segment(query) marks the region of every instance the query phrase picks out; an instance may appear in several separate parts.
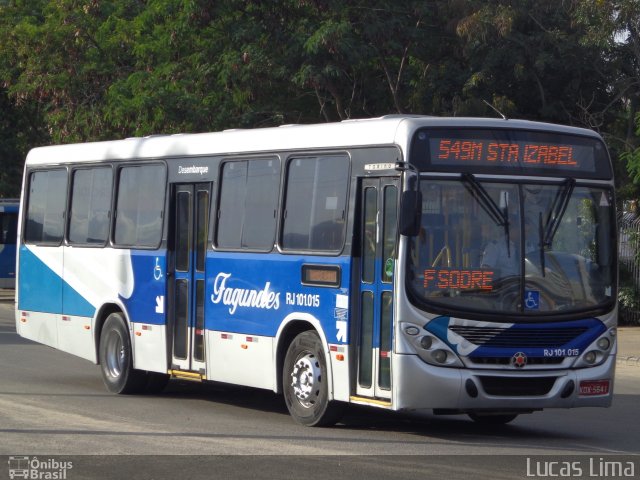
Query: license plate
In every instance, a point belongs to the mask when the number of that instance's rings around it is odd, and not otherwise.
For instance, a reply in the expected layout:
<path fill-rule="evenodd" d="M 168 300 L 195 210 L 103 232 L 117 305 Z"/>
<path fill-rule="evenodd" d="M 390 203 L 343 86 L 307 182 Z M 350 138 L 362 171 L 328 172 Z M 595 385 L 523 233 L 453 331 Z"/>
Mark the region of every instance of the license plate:
<path fill-rule="evenodd" d="M 586 396 L 605 395 L 609 393 L 610 381 L 608 380 L 596 380 L 592 381 L 584 381 L 580 382 L 579 391 L 580 396 Z"/>

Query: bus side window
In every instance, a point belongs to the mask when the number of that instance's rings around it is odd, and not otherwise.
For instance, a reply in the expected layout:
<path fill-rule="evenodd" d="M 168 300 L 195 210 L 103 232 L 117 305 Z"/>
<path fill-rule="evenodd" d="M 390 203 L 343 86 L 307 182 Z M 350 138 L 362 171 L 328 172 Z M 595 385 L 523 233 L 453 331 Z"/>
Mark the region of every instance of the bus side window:
<path fill-rule="evenodd" d="M 88 227 L 88 241 L 94 243 L 92 242 L 100 243 L 104 242 L 108 238 L 108 234 L 109 220 L 108 211 L 103 211 L 99 212 L 95 212 L 92 218 L 90 219 Z"/>
<path fill-rule="evenodd" d="M 225 162 L 222 168 L 216 237 L 216 246 L 221 248 L 236 249 L 250 249 L 269 252 L 273 247 L 276 228 L 276 215 L 280 177 L 280 165 L 278 159 L 268 158 Z"/>
<path fill-rule="evenodd" d="M 59 244 L 62 239 L 64 228 L 63 218 L 66 207 L 66 196 L 59 193 L 67 191 L 67 169 L 56 169 L 54 170 L 40 170 L 32 172 L 29 179 L 29 191 L 26 222 L 24 236 L 26 243 L 39 244 Z"/>
<path fill-rule="evenodd" d="M 109 224 L 108 213 L 111 203 L 112 187 L 112 171 L 110 167 L 99 167 L 101 168 L 80 169 L 73 172 L 71 206 L 68 239 L 71 244 L 105 244 L 108 238 L 108 228 Z"/>
<path fill-rule="evenodd" d="M 338 250 L 341 246 L 343 226 L 340 224 L 333 221 L 325 221 L 312 227 L 311 236 L 311 248 L 315 250 Z"/>
<path fill-rule="evenodd" d="M 336 156 L 297 158 L 291 160 L 288 165 L 287 180 L 282 238 L 282 245 L 284 250 L 309 250 L 333 252 L 339 251 L 344 244 L 346 204 L 349 173 L 349 160 L 347 156 Z"/>
<path fill-rule="evenodd" d="M 114 234 L 114 241 L 116 245 L 155 248 L 159 246 L 162 235 L 162 226 L 165 192 L 165 166 L 158 164 L 124 167 L 120 170 Z"/>

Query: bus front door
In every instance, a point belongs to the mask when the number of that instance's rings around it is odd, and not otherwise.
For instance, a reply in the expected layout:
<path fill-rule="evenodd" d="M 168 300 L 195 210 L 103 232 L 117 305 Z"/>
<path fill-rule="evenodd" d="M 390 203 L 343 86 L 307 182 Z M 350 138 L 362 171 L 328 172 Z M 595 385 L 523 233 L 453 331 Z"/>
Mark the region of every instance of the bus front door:
<path fill-rule="evenodd" d="M 205 269 L 208 233 L 211 184 L 205 183 L 201 184 L 173 184 L 169 238 L 170 261 L 169 298 L 170 330 L 171 366 L 172 371 L 194 372 L 201 378 L 206 377 L 205 356 L 206 352 L 204 331 L 205 277 Z"/>
<path fill-rule="evenodd" d="M 357 377 L 356 395 L 386 400 L 391 398 L 391 359 L 393 327 L 393 275 L 395 266 L 397 234 L 398 188 L 399 182 L 397 178 L 367 178 L 362 181 L 361 190 L 361 261 L 359 285 L 360 289 L 360 303 L 357 333 L 358 344 Z"/>

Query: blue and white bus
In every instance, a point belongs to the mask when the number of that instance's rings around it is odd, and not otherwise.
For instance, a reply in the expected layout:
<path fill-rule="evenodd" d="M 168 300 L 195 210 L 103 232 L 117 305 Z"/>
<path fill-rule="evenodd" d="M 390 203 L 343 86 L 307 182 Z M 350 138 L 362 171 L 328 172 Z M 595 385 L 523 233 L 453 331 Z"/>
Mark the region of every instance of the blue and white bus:
<path fill-rule="evenodd" d="M 100 364 L 105 386 L 114 393 L 154 392 L 162 389 L 170 377 L 245 385 L 281 392 L 295 421 L 309 426 L 335 423 L 347 403 L 393 410 L 467 414 L 478 422 L 501 423 L 542 408 L 603 407 L 611 405 L 616 349 L 616 238 L 612 166 L 602 138 L 590 130 L 515 120 L 391 116 L 329 124 L 137 138 L 116 141 L 35 148 L 27 156 L 21 203 L 16 323 L 20 335 Z"/>
<path fill-rule="evenodd" d="M 19 203 L 19 199 L 0 199 L 0 288 L 7 289 L 13 289 L 15 285 L 16 271 L 16 249 Z"/>

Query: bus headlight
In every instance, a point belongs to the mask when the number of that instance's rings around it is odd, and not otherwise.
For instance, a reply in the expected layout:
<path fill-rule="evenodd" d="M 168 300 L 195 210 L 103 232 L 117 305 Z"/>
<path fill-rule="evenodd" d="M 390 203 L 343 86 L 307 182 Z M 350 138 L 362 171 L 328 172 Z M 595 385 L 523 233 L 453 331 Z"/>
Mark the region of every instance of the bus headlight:
<path fill-rule="evenodd" d="M 610 341 L 609 339 L 605 337 L 602 337 L 597 341 L 597 345 L 599 349 L 605 351 L 609 349 L 610 345 Z"/>
<path fill-rule="evenodd" d="M 590 351 L 585 354 L 583 358 L 585 362 L 591 365 L 595 363 L 597 359 L 597 355 L 595 351 Z"/>
<path fill-rule="evenodd" d="M 579 368 L 590 367 L 598 365 L 604 362 L 610 353 L 614 343 L 615 335 L 615 329 L 610 329 L 608 332 L 602 335 L 595 341 L 585 349 L 583 354 L 577 358 L 574 364 L 574 367 Z"/>
<path fill-rule="evenodd" d="M 439 349 L 435 350 L 432 354 L 433 359 L 438 363 L 443 364 L 446 362 L 447 358 L 447 353 L 445 350 Z"/>
<path fill-rule="evenodd" d="M 431 333 L 413 324 L 404 323 L 401 327 L 401 331 L 405 334 L 405 339 L 407 339 L 415 352 L 422 360 L 431 365 L 449 367 L 463 367 L 464 365 L 458 356 L 447 343 Z"/>
<path fill-rule="evenodd" d="M 430 349 L 416 348 L 419 357 L 424 361 L 432 365 L 446 367 L 456 367 L 460 368 L 464 367 L 463 363 L 455 352 L 445 343 L 436 337 L 430 337 L 432 340 L 432 345 Z"/>
<path fill-rule="evenodd" d="M 433 337 L 432 337 L 428 335 L 424 335 L 420 340 L 420 345 L 423 349 L 427 350 L 431 349 L 431 348 L 433 344 Z"/>

